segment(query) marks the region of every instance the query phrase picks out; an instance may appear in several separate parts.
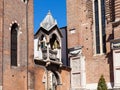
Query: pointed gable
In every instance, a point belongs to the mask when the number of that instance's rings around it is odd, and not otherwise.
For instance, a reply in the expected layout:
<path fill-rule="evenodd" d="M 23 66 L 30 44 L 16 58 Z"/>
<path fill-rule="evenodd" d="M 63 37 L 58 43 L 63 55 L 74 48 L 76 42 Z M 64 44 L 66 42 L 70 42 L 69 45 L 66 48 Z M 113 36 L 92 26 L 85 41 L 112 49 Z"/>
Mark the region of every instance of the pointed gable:
<path fill-rule="evenodd" d="M 45 30 L 50 31 L 50 29 L 54 27 L 56 24 L 57 26 L 57 24 L 56 20 L 55 20 L 50 12 L 50 10 L 48 13 L 42 22 L 41 21 L 40 27 L 44 28 Z"/>
<path fill-rule="evenodd" d="M 34 36 L 37 37 L 38 34 L 38 37 L 41 32 L 42 32 L 48 35 L 54 32 L 56 32 L 60 35 L 61 39 L 63 37 L 61 32 L 60 29 L 59 29 L 56 21 L 53 17 L 50 11 L 49 11 L 43 20 L 40 24 L 40 28 L 39 29 Z"/>

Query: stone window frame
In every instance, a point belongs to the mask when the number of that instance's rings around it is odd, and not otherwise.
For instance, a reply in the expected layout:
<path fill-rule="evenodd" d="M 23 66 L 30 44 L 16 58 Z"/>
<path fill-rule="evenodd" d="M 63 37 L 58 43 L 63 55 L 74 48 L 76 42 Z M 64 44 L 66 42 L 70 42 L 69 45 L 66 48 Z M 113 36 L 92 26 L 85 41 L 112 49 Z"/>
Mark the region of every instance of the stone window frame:
<path fill-rule="evenodd" d="M 16 66 L 12 66 L 11 64 L 9 65 L 13 68 L 21 66 L 20 65 L 20 40 L 19 42 L 20 38 L 20 34 L 22 34 L 21 27 L 17 20 L 15 20 L 11 22 L 9 26 L 10 36 L 10 58 L 11 56 L 11 33 L 12 25 L 17 24 L 18 25 L 17 38 L 17 65 Z M 9 60 L 11 61 L 11 59 Z M 10 62 L 10 63 L 11 63 L 12 62 Z"/>

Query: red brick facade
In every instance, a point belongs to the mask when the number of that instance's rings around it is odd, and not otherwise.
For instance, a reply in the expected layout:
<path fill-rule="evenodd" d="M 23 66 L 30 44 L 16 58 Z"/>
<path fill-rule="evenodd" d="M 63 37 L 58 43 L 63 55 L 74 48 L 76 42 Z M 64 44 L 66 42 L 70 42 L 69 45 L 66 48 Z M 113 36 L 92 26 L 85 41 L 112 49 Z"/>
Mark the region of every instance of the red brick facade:
<path fill-rule="evenodd" d="M 1 0 L 0 3 L 0 13 L 1 11 L 0 16 L 0 72 L 2 72 L 2 39 L 3 41 L 2 36 L 3 26 L 2 22 L 3 24 L 3 7 L 2 3 L 3 5 L 3 0 Z M 2 73 L 0 73 L 0 85 L 2 85 Z"/>
<path fill-rule="evenodd" d="M 63 66 L 56 69 L 52 67 L 52 63 L 50 67 L 43 65 L 36 64 L 34 61 L 33 49 L 34 49 L 33 41 L 34 37 L 33 28 L 33 0 L 29 0 L 27 4 L 21 0 L 0 0 L 0 73 L 0 87 L 1 85 L 3 90 L 46 90 L 46 85 L 44 80 L 46 80 L 44 76 L 46 75 L 48 69 L 49 70 L 54 70 L 59 73 L 60 85 L 57 85 L 56 89 L 59 90 L 70 90 L 71 86 L 70 87 L 71 82 L 70 78 L 71 74 L 70 71 L 72 70 L 68 67 Z M 96 53 L 95 55 L 94 32 L 95 32 L 94 25 L 94 19 L 93 15 L 94 13 L 92 5 L 92 1 L 87 2 L 87 0 L 66 0 L 67 4 L 67 28 L 68 48 L 79 47 L 77 46 L 82 46 L 82 55 L 85 56 L 85 64 L 86 80 L 86 84 L 98 83 L 98 81 L 101 75 L 104 75 L 106 82 L 114 83 L 113 60 L 113 55 L 110 41 L 115 39 L 119 39 L 120 37 L 120 11 L 119 13 L 120 7 L 119 8 L 120 0 L 114 0 L 115 7 L 108 5 L 111 5 L 112 1 L 108 4 L 106 4 L 106 48 L 106 53 L 97 55 Z M 18 33 L 18 48 L 17 46 L 18 52 L 18 62 L 17 60 L 18 64 L 17 66 L 11 66 L 11 28 L 14 23 L 15 23 L 19 26 Z M 106 0 L 106 3 L 107 3 L 108 0 Z"/>
<path fill-rule="evenodd" d="M 28 64 L 32 65 L 31 64 L 32 61 L 33 63 L 33 0 L 30 0 L 27 5 L 26 3 L 21 0 L 0 0 L 0 33 L 1 31 L 0 40 L 0 69 L 0 85 L 4 87 L 2 88 L 5 90 L 28 90 L 27 84 L 28 80 Z M 11 46 L 11 28 L 14 23 L 16 23 L 19 27 L 19 32 L 18 39 L 19 37 L 18 46 L 18 65 L 17 67 L 11 66 Z"/>
<path fill-rule="evenodd" d="M 34 56 L 33 54 L 34 50 L 33 38 L 34 40 L 33 25 L 33 0 L 28 0 L 28 2 L 27 3 L 22 0 L 0 0 L 0 42 L 0 84 L 0 90 L 2 89 L 3 90 L 47 90 L 46 85 L 44 82 L 44 77 L 46 74 L 47 68 L 44 66 L 38 65 L 34 63 Z M 18 39 L 17 44 L 17 66 L 12 66 L 11 63 L 11 29 L 13 24 L 17 24 L 18 25 L 18 29 L 17 34 L 18 34 L 17 39 Z M 60 84 L 62 85 L 58 85 L 56 89 L 59 90 L 69 90 L 70 88 L 70 68 L 60 67 L 57 72 L 60 74 Z"/>
<path fill-rule="evenodd" d="M 91 3 L 87 4 L 87 1 L 91 1 L 93 4 L 93 0 L 67 0 L 67 17 L 68 39 L 68 47 L 70 48 L 78 46 L 83 46 L 82 51 L 83 49 L 83 55 L 85 56 L 86 70 L 86 84 L 97 83 L 101 75 L 103 74 L 105 78 L 106 82 L 113 82 L 114 77 L 113 74 L 113 60 L 111 47 L 110 40 L 116 39 L 120 38 L 120 23 L 117 23 L 117 26 L 113 25 L 115 24 L 107 20 L 110 20 L 110 15 L 111 14 L 107 13 L 107 9 L 106 11 L 106 47 L 107 52 L 101 55 L 96 55 L 95 52 L 94 35 L 94 20 L 93 15 L 88 17 L 88 15 L 92 15 L 90 14 L 95 12 L 94 11 L 90 9 L 93 9 L 93 7 Z M 118 7 L 117 2 L 120 3 L 120 0 L 115 0 L 114 1 L 116 2 L 115 7 L 111 7 L 114 8 L 115 8 L 115 18 L 119 18 L 120 20 L 120 16 L 119 12 L 120 8 L 120 6 L 118 11 Z M 75 33 L 71 33 L 72 29 L 74 29 Z M 106 10 L 108 7 L 106 3 Z M 109 3 L 112 2 L 111 0 L 109 2 Z M 106 2 L 108 1 L 106 0 L 105 0 Z M 89 6 L 89 10 L 88 8 Z"/>

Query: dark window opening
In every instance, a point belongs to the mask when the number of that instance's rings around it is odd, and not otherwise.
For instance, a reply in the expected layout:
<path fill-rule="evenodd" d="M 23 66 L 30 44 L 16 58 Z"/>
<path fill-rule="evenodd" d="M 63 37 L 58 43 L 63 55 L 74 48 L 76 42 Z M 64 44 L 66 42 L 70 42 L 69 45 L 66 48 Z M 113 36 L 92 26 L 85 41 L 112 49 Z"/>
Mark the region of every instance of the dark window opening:
<path fill-rule="evenodd" d="M 18 25 L 16 23 L 12 25 L 11 30 L 11 66 L 17 66 L 17 37 Z"/>
<path fill-rule="evenodd" d="M 98 4 L 98 0 L 95 0 L 94 9 L 95 7 L 95 27 L 96 41 L 96 54 L 99 54 L 100 52 L 100 42 L 99 29 L 99 11 L 98 6 L 99 8 Z"/>
<path fill-rule="evenodd" d="M 39 37 L 38 46 L 38 51 L 40 48 L 44 49 L 42 48 L 47 48 L 46 41 L 46 37 L 43 35 L 41 35 L 40 39 Z"/>
<path fill-rule="evenodd" d="M 103 53 L 106 53 L 106 39 L 105 26 L 105 1 L 103 0 L 101 0 L 101 14 L 102 18 L 101 16 L 102 22 L 102 35 L 103 47 Z"/>
<path fill-rule="evenodd" d="M 51 40 L 50 38 L 50 43 L 51 49 L 56 49 L 60 48 L 60 45 L 58 39 L 57 41 L 57 36 L 54 34 L 53 33 Z"/>

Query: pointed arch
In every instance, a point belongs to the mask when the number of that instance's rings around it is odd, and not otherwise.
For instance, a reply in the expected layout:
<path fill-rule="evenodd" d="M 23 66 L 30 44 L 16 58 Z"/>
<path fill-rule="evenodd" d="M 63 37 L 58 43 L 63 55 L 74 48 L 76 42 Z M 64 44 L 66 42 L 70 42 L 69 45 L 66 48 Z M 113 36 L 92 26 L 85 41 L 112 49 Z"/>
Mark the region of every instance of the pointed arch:
<path fill-rule="evenodd" d="M 40 48 L 46 48 L 46 36 L 43 34 L 39 37 L 38 42 L 38 51 L 39 49 Z"/>
<path fill-rule="evenodd" d="M 56 34 L 52 34 L 50 39 L 50 43 L 51 49 L 53 49 L 60 48 L 60 44 Z"/>
<path fill-rule="evenodd" d="M 54 74 L 57 80 L 57 85 L 61 85 L 62 83 L 62 79 L 60 73 L 57 71 L 52 71 Z"/>

